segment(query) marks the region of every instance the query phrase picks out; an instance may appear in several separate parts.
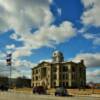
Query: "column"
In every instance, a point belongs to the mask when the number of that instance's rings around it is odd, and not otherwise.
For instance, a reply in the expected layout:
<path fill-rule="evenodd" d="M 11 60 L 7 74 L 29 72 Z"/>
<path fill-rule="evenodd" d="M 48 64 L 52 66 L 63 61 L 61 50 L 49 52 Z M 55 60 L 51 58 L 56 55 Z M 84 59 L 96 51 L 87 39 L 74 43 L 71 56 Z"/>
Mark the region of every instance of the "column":
<path fill-rule="evenodd" d="M 72 78 L 71 69 L 71 65 L 68 65 L 68 86 L 71 87 L 72 85 Z"/>
<path fill-rule="evenodd" d="M 48 87 L 49 88 L 53 87 L 52 86 L 51 79 L 52 76 L 51 75 L 51 66 L 49 64 L 48 69 L 48 77 L 47 75 L 48 79 L 48 84 L 49 82 Z"/>
<path fill-rule="evenodd" d="M 60 77 L 60 72 L 59 68 L 60 68 L 59 64 L 57 64 L 57 72 L 56 76 L 57 74 L 56 86 L 59 86 L 59 82 L 60 80 L 59 75 Z"/>

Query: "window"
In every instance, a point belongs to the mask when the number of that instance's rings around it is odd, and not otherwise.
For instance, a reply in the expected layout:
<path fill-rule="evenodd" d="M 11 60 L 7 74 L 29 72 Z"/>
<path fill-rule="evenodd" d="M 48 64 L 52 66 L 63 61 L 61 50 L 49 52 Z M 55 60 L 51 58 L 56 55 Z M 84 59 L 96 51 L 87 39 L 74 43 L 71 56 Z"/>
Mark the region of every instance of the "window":
<path fill-rule="evenodd" d="M 57 70 L 56 66 L 53 67 L 53 72 L 56 72 Z"/>
<path fill-rule="evenodd" d="M 60 80 L 62 79 L 62 75 L 61 72 L 59 76 Z"/>
<path fill-rule="evenodd" d="M 38 73 L 38 69 L 36 69 L 36 75 Z"/>
<path fill-rule="evenodd" d="M 60 87 L 62 87 L 62 82 L 60 82 Z"/>
<path fill-rule="evenodd" d="M 63 70 L 62 68 L 63 72 L 67 72 L 68 70 L 67 66 L 63 66 Z"/>
<path fill-rule="evenodd" d="M 75 66 L 72 66 L 72 72 L 75 72 Z"/>
<path fill-rule="evenodd" d="M 33 69 L 33 73 L 34 75 L 34 71 Z"/>
<path fill-rule="evenodd" d="M 63 81 L 64 80 L 67 80 L 68 78 L 68 76 L 65 72 L 62 76 Z"/>
<path fill-rule="evenodd" d="M 74 81 L 76 77 L 75 73 L 72 73 L 72 78 Z"/>
<path fill-rule="evenodd" d="M 56 74 L 54 74 L 54 80 L 58 79 L 57 78 Z"/>
<path fill-rule="evenodd" d="M 68 87 L 68 82 L 66 82 L 66 87 Z"/>
<path fill-rule="evenodd" d="M 63 74 L 63 80 L 65 80 L 65 74 Z"/>
<path fill-rule="evenodd" d="M 54 82 L 54 87 L 56 87 L 56 82 Z"/>
<path fill-rule="evenodd" d="M 36 80 L 38 80 L 38 76 L 36 76 Z"/>
<path fill-rule="evenodd" d="M 65 82 L 62 83 L 64 88 L 65 86 L 66 88 L 66 83 Z"/>
<path fill-rule="evenodd" d="M 36 83 L 36 86 L 38 86 L 38 83 Z"/>
<path fill-rule="evenodd" d="M 68 74 L 66 74 L 65 78 L 67 81 L 68 78 Z"/>
<path fill-rule="evenodd" d="M 47 74 L 47 70 L 45 66 L 44 68 L 41 69 L 41 78 L 45 78 Z"/>

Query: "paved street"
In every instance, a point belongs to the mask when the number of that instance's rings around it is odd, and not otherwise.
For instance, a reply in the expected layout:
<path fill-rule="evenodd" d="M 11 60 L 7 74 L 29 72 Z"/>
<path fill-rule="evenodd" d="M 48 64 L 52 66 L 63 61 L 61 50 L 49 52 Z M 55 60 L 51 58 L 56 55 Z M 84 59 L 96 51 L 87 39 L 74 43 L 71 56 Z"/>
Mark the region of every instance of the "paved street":
<path fill-rule="evenodd" d="M 0 92 L 0 100 L 100 100 L 100 98 L 98 97 L 89 97 L 91 96 L 85 97 L 81 97 L 83 96 L 79 97 L 57 97 L 49 95 L 35 95 L 27 93 L 23 93 L 11 92 Z"/>

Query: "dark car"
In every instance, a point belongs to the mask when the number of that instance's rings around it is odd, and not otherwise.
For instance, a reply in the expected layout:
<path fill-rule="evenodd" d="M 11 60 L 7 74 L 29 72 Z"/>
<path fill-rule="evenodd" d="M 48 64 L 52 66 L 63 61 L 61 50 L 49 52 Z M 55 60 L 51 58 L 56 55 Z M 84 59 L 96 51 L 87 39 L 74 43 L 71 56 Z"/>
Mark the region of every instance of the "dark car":
<path fill-rule="evenodd" d="M 46 94 L 46 89 L 42 86 L 36 86 L 38 87 L 33 87 L 33 93 L 44 94 Z"/>
<path fill-rule="evenodd" d="M 8 86 L 6 85 L 0 85 L 0 90 L 3 91 L 8 91 Z"/>
<path fill-rule="evenodd" d="M 55 96 L 67 96 L 68 94 L 68 93 L 66 89 L 62 87 L 57 87 L 59 88 L 56 88 L 55 92 Z"/>

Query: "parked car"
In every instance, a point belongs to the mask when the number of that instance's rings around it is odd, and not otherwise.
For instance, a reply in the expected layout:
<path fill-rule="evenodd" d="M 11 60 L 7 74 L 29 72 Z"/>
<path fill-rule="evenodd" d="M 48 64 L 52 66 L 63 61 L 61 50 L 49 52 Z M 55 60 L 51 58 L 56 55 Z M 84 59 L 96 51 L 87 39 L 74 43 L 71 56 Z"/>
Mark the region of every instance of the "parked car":
<path fill-rule="evenodd" d="M 38 87 L 33 87 L 33 93 L 44 94 L 46 94 L 46 89 L 42 86 L 36 86 Z"/>
<path fill-rule="evenodd" d="M 0 85 L 0 90 L 3 91 L 8 91 L 8 86 L 6 85 Z"/>
<path fill-rule="evenodd" d="M 56 88 L 55 92 L 55 96 L 67 96 L 68 94 L 68 93 L 66 89 L 62 87 L 57 87 L 59 88 Z"/>

